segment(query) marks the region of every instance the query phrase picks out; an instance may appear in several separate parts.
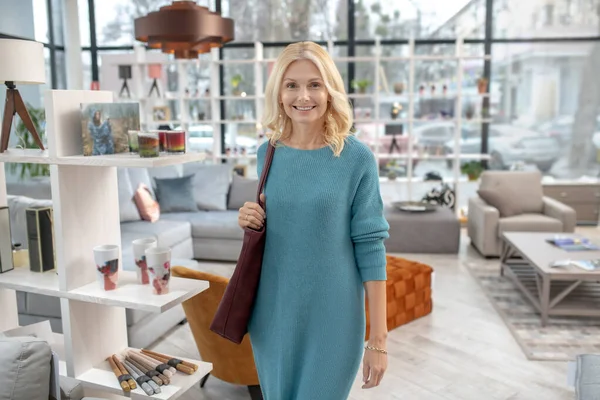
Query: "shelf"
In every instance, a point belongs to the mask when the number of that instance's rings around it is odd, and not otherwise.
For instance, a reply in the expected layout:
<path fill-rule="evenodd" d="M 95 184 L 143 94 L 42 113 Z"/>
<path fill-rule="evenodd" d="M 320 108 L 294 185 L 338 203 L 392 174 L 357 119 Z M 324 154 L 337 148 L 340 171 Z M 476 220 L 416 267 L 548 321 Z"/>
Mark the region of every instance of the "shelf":
<path fill-rule="evenodd" d="M 152 285 L 141 285 L 137 283 L 136 273 L 129 271 L 120 271 L 117 289 L 110 291 L 104 291 L 96 281 L 70 291 L 59 291 L 58 277 L 55 270 L 42 273 L 31 272 L 28 267 L 24 267 L 0 274 L 0 288 L 9 289 L 80 301 L 157 313 L 161 313 L 200 293 L 208 288 L 208 282 L 182 278 L 172 277 L 170 281 L 170 293 L 162 295 L 152 294 Z"/>
<path fill-rule="evenodd" d="M 143 158 L 136 154 L 125 153 L 97 156 L 85 156 L 81 155 L 60 157 L 50 157 L 47 151 L 43 151 L 36 149 L 8 149 L 4 153 L 0 153 L 0 162 L 9 163 L 22 163 L 81 166 L 112 167 L 133 167 L 148 168 L 173 165 L 199 161 L 203 161 L 205 157 L 205 153 L 195 152 L 174 155 L 162 154 L 158 157 L 150 158 Z"/>
<path fill-rule="evenodd" d="M 149 168 L 167 166 L 193 162 L 203 161 L 205 158 L 205 153 L 197 152 L 188 152 L 190 153 L 172 155 L 166 154 L 162 154 L 158 157 L 147 158 L 143 158 L 136 154 L 131 154 L 127 153 L 99 156 L 85 156 L 81 155 L 77 156 L 60 157 L 57 164 L 66 165 L 95 166 L 108 167 L 106 166 L 125 167 L 130 167 Z"/>
<path fill-rule="evenodd" d="M 264 96 L 258 95 L 260 96 L 252 95 L 248 95 L 242 96 L 244 95 L 226 95 L 224 96 L 217 96 L 214 98 L 221 100 L 254 100 L 264 98 Z"/>
<path fill-rule="evenodd" d="M 171 383 L 160 387 L 162 393 L 147 396 L 140 387 L 132 391 L 127 396 L 134 400 L 155 399 L 167 400 L 178 398 L 196 384 L 207 374 L 212 371 L 212 364 L 191 359 L 180 357 L 179 359 L 193 363 L 198 365 L 198 369 L 194 374 L 190 375 L 178 372 L 171 378 Z M 105 391 L 118 395 L 125 396 L 125 395 L 107 360 L 99 365 L 76 377 L 76 379 L 81 381 L 84 386 Z"/>
<path fill-rule="evenodd" d="M 255 120 L 221 120 L 219 121 L 214 121 L 214 123 L 221 124 L 255 124 L 258 122 Z"/>
<path fill-rule="evenodd" d="M 421 155 L 416 155 L 411 157 L 411 159 L 416 160 L 450 160 L 450 161 L 455 159 L 455 155 L 451 154 L 435 155 L 430 155 L 425 154 Z M 490 156 L 486 154 L 460 154 L 458 159 L 465 160 L 489 160 Z M 409 159 L 408 154 L 396 154 L 380 153 L 376 156 L 381 159 Z"/>
<path fill-rule="evenodd" d="M 152 293 L 153 290 L 151 285 L 141 285 L 137 283 L 136 273 L 129 271 L 120 271 L 117 289 L 109 291 L 103 290 L 97 281 L 67 292 L 60 292 L 60 296 L 79 301 L 88 302 L 110 306 L 114 306 L 156 313 L 161 313 L 200 293 L 208 288 L 208 282 L 181 278 L 171 277 L 169 285 L 170 289 L 169 294 L 157 295 Z"/>
<path fill-rule="evenodd" d="M 28 266 L 26 267 L 22 267 L 0 274 L 0 288 L 16 290 L 30 293 L 34 293 L 43 295 L 56 296 L 60 293 L 58 277 L 55 270 L 41 273 L 31 272 Z"/>

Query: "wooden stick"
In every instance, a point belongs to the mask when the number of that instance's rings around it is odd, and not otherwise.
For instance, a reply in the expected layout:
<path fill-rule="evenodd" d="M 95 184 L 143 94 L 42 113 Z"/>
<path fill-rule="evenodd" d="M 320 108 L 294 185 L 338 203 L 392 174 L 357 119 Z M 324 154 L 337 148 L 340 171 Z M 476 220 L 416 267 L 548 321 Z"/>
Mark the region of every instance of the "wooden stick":
<path fill-rule="evenodd" d="M 118 359 L 116 355 L 112 356 L 114 362 L 117 367 L 121 372 L 122 375 L 129 375 L 129 374 L 126 369 L 121 363 L 119 359 Z M 127 380 L 127 382 L 132 390 L 134 390 L 138 387 L 135 381 L 132 377 Z"/>
<path fill-rule="evenodd" d="M 128 354 L 128 359 L 134 362 L 137 367 L 143 370 L 146 374 L 154 379 L 154 376 L 158 378 L 166 385 L 170 383 L 170 378 L 165 375 L 159 371 L 157 371 L 154 367 L 150 365 L 144 360 L 138 357 L 136 353 Z"/>
<path fill-rule="evenodd" d="M 161 392 L 157 384 L 150 378 L 144 374 L 138 369 L 126 360 L 123 361 L 125 366 L 135 378 L 142 388 L 147 395 L 157 394 Z"/>
<path fill-rule="evenodd" d="M 121 375 L 121 371 L 120 370 L 116 365 L 113 360 L 112 357 L 106 358 L 109 363 L 113 372 L 117 378 L 118 379 L 119 379 Z M 125 381 L 120 381 L 120 385 L 123 390 L 123 391 L 128 392 L 131 390 L 130 385 Z"/>
<path fill-rule="evenodd" d="M 164 358 L 170 359 L 175 359 L 177 358 L 171 356 L 156 352 L 146 349 L 141 349 L 142 353 L 150 355 L 150 356 L 155 355 Z M 182 364 L 191 368 L 195 371 L 199 370 L 198 369 L 198 365 L 195 364 L 184 360 L 179 360 Z"/>
<path fill-rule="evenodd" d="M 190 367 L 186 366 L 181 363 L 180 363 L 176 365 L 176 369 L 189 375 L 192 375 L 195 371 Z M 170 361 L 168 360 L 170 359 L 161 357 L 155 355 L 151 357 L 166 364 Z"/>
<path fill-rule="evenodd" d="M 151 378 L 156 384 L 160 386 L 168 384 L 169 382 L 168 378 L 157 371 L 153 369 L 149 368 L 145 365 L 135 360 L 127 355 L 126 360 L 137 368 L 141 371 L 147 376 Z"/>
<path fill-rule="evenodd" d="M 153 358 L 139 352 L 134 352 L 138 357 L 144 360 L 148 364 L 152 366 L 167 376 L 172 377 L 176 373 L 176 369 L 172 367 L 165 363 L 159 361 Z"/>

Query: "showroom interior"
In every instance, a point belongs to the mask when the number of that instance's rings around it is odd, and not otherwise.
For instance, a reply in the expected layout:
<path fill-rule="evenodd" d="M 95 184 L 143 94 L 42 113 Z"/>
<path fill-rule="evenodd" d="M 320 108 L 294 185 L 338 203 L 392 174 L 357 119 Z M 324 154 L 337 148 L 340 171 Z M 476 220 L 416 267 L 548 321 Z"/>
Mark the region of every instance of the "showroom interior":
<path fill-rule="evenodd" d="M 258 182 L 257 152 L 270 133 L 261 123 L 265 107 L 265 86 L 279 55 L 288 44 L 308 39 L 327 49 L 341 75 L 353 114 L 353 135 L 373 152 L 379 175 L 379 188 L 390 235 L 385 242 L 387 265 L 388 370 L 380 386 L 365 391 L 358 372 L 349 399 L 592 399 L 600 397 L 600 323 L 600 84 L 594 76 L 600 62 L 600 0 L 401 0 L 390 2 L 375 0 L 0 0 L 0 91 L 2 127 L 0 153 L 0 361 L 19 372 L 23 348 L 31 361 L 10 400 L 53 399 L 262 399 L 249 337 L 238 346 L 208 329 L 243 248 L 244 232 L 238 225 L 238 210 L 247 201 L 255 201 Z M 167 12 L 172 6 L 219 23 L 220 34 L 205 38 L 207 45 L 174 49 L 181 32 Z M 143 261 L 171 264 L 166 277 L 140 267 Z M 191 177 L 189 191 L 166 186 L 169 180 Z M 157 21 L 171 26 L 172 36 L 159 37 Z M 109 147 L 98 145 L 97 136 L 109 134 Z"/>

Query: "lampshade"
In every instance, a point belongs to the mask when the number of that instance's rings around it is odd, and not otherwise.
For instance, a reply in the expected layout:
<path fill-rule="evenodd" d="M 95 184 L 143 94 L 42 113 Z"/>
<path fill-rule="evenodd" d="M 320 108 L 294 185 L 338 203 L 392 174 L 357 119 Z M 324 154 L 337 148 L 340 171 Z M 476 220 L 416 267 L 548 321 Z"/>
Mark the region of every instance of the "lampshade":
<path fill-rule="evenodd" d="M 162 68 L 161 64 L 150 64 L 148 67 L 148 76 L 153 79 L 160 79 L 162 74 Z"/>
<path fill-rule="evenodd" d="M 131 79 L 132 77 L 132 69 L 131 65 L 119 65 L 119 78 L 122 79 Z"/>
<path fill-rule="evenodd" d="M 158 11 L 152 12 L 145 16 L 135 19 L 134 26 L 136 40 L 147 42 L 150 48 L 162 49 L 163 53 L 174 54 L 176 59 L 188 59 L 197 58 L 199 54 L 209 52 L 212 47 L 219 47 L 234 39 L 234 23 L 232 19 L 223 17 L 218 13 L 209 11 L 207 7 L 198 6 L 195 1 L 173 1 L 171 5 L 161 7 Z"/>
<path fill-rule="evenodd" d="M 42 44 L 34 41 L 15 39 L 0 39 L 0 83 L 11 81 L 17 84 L 44 84 L 46 81 L 44 52 Z"/>

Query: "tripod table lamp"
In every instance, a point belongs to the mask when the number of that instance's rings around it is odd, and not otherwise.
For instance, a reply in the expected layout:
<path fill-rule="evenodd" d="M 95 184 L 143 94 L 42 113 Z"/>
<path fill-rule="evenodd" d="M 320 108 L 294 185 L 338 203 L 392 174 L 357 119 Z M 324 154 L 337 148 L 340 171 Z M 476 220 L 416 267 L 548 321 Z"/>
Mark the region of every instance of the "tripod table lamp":
<path fill-rule="evenodd" d="M 7 87 L 0 141 L 0 153 L 5 152 L 8 147 L 12 123 L 15 114 L 18 114 L 40 149 L 45 150 L 40 137 L 33 123 L 16 85 L 27 84 L 44 84 L 46 79 L 45 72 L 45 62 L 42 44 L 34 41 L 14 39 L 0 39 L 0 83 L 4 83 Z"/>

